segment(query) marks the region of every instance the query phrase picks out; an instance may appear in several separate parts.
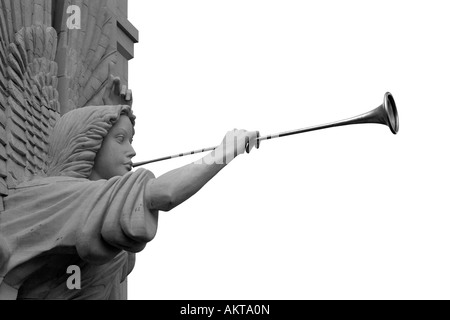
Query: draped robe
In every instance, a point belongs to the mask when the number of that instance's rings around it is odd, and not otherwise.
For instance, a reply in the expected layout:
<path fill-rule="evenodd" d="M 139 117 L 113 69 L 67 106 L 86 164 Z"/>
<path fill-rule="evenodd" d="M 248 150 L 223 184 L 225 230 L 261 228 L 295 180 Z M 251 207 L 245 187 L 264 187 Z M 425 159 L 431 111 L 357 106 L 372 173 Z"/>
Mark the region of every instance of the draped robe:
<path fill-rule="evenodd" d="M 92 181 L 85 179 L 66 177 L 48 177 L 19 184 L 6 199 L 5 206 L 6 210 L 0 214 L 0 234 L 4 237 L 0 243 L 2 255 L 0 262 L 0 285 L 17 295 L 17 299 L 114 299 L 120 297 L 120 284 L 132 270 L 134 263 L 134 253 L 142 250 L 148 242 L 152 240 L 156 233 L 158 217 L 158 211 L 148 210 L 144 198 L 145 184 L 155 176 L 145 169 L 139 169 L 135 172 L 105 180 Z M 71 265 L 79 266 L 81 273 L 81 290 L 69 290 L 66 282 L 69 276 L 66 269 Z"/>
<path fill-rule="evenodd" d="M 158 210 L 148 210 L 144 197 L 146 185 L 154 176 L 149 170 L 141 169 L 106 180 L 89 181 L 96 155 L 109 131 L 121 115 L 128 115 L 134 127 L 135 118 L 129 105 L 109 106 L 89 106 L 70 111 L 58 120 L 49 141 L 46 177 L 38 177 L 28 182 L 24 182 L 9 190 L 9 195 L 4 199 L 5 211 L 0 212 L 0 299 L 124 299 L 121 285 L 133 268 L 135 253 L 143 250 L 147 242 L 151 241 L 157 232 Z M 68 283 L 72 266 L 79 267 L 81 289 L 69 288 Z"/>

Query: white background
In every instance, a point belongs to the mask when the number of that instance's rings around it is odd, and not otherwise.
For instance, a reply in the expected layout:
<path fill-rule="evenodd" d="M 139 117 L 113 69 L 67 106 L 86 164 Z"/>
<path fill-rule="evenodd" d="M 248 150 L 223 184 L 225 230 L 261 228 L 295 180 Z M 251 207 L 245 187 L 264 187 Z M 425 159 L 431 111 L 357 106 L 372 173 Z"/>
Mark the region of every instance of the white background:
<path fill-rule="evenodd" d="M 139 43 L 135 45 L 135 57 L 129 64 L 129 85 L 133 92 L 137 120 L 134 146 L 137 152 L 135 162 L 219 144 L 227 131 L 236 128 L 259 131 L 264 135 L 349 118 L 373 109 L 382 103 L 384 93 L 389 90 L 395 98 L 400 116 L 400 132 L 393 136 L 388 127 L 376 124 L 356 125 L 324 130 L 263 142 L 259 150 L 238 157 L 193 197 L 170 212 L 161 212 L 157 236 L 137 257 L 136 267 L 129 277 L 129 299 L 450 299 L 449 141 L 450 13 L 448 1 L 259 1 L 241 0 L 213 1 L 133 1 L 129 2 L 129 19 L 139 31 Z M 157 176 L 200 158 L 203 154 L 146 165 Z"/>

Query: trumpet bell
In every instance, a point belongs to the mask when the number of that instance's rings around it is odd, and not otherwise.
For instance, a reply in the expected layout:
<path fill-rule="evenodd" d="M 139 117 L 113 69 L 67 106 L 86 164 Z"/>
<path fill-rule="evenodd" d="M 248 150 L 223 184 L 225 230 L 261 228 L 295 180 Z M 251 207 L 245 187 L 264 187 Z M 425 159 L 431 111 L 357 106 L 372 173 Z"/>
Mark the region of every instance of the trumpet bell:
<path fill-rule="evenodd" d="M 376 108 L 366 113 L 350 119 L 339 121 L 334 123 L 333 126 L 345 125 L 354 124 L 373 123 L 382 124 L 388 126 L 393 134 L 397 134 L 399 130 L 399 118 L 397 109 L 396 104 L 393 97 L 391 93 L 386 92 L 384 96 L 383 104 Z"/>
<path fill-rule="evenodd" d="M 391 93 L 387 92 L 384 97 L 383 109 L 384 109 L 386 116 L 385 122 L 389 127 L 391 131 L 393 134 L 397 134 L 399 130 L 399 118 L 397 108 L 393 97 Z"/>

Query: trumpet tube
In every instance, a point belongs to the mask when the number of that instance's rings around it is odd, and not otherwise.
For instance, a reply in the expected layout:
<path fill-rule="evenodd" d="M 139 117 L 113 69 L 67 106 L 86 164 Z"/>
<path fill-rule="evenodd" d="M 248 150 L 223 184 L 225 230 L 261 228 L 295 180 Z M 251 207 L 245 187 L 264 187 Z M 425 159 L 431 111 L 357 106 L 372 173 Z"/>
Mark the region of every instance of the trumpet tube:
<path fill-rule="evenodd" d="M 366 113 L 350 118 L 330 123 L 299 129 L 274 134 L 260 137 L 259 135 L 257 138 L 257 147 L 259 147 L 259 143 L 264 140 L 274 139 L 297 134 L 334 127 L 357 124 L 364 124 L 371 123 L 382 124 L 388 126 L 393 134 L 397 134 L 399 130 L 399 118 L 395 100 L 390 92 L 385 92 L 383 103 L 378 107 Z M 200 149 L 176 154 L 151 160 L 133 163 L 133 167 L 137 167 L 146 164 L 199 153 L 213 150 L 217 148 L 217 146 L 215 147 L 204 148 Z"/>

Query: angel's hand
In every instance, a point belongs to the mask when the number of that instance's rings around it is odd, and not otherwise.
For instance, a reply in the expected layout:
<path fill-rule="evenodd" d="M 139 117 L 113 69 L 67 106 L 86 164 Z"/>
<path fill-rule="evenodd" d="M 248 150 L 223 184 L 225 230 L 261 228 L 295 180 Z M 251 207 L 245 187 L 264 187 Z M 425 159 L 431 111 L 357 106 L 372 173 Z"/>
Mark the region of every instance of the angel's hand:
<path fill-rule="evenodd" d="M 111 66 L 110 68 L 110 74 L 106 88 L 103 94 L 103 101 L 105 105 L 127 105 L 132 106 L 133 99 L 132 98 L 132 90 L 128 89 L 126 85 L 121 85 L 120 77 L 114 76 L 111 71 Z"/>

